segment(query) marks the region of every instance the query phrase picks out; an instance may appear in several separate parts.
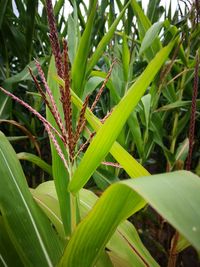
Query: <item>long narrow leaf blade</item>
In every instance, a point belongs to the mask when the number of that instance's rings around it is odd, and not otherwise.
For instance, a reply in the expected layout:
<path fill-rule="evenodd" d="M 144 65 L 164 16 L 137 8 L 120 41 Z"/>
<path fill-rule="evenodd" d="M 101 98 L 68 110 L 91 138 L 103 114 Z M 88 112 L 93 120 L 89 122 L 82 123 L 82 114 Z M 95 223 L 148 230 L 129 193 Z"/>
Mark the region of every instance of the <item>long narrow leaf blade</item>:
<path fill-rule="evenodd" d="M 58 154 L 53 142 L 50 141 L 51 148 L 52 162 L 52 168 L 53 176 L 59 201 L 61 214 L 66 236 L 70 237 L 71 227 L 70 202 L 70 195 L 68 191 L 67 190 L 69 179 L 69 175 L 67 172 L 63 162 Z M 61 98 L 60 94 L 59 85 L 53 80 L 52 76 L 52 72 L 54 73 L 56 72 L 54 58 L 52 57 L 49 68 L 48 77 L 48 82 L 49 88 L 51 88 L 52 93 L 60 114 L 62 119 L 63 119 L 63 114 L 62 105 L 60 99 Z M 46 115 L 49 122 L 55 127 L 57 127 L 56 123 L 53 117 L 48 108 L 47 107 Z M 66 150 L 61 140 L 57 140 L 61 148 L 64 155 L 66 155 Z"/>
<path fill-rule="evenodd" d="M 130 177 L 134 178 L 149 175 L 149 172 L 136 160 L 117 142 L 115 142 L 110 150 L 110 152 L 117 161 L 124 169 Z M 95 131 L 97 131 L 101 128 L 102 124 L 98 118 L 93 114 L 89 108 L 87 108 L 86 111 L 85 116 L 88 122 L 92 127 Z M 71 90 L 72 97 L 72 101 L 76 107 L 80 110 L 81 110 L 83 103 L 79 97 Z M 62 79 L 58 78 L 58 76 L 54 75 L 54 79 L 61 85 L 65 85 Z M 52 64 L 51 71 L 51 73 L 56 73 L 55 68 Z"/>
<path fill-rule="evenodd" d="M 72 68 L 72 80 L 73 82 L 72 87 L 75 92 L 79 95 L 81 96 L 83 92 L 83 83 L 85 75 L 86 69 L 86 65 L 90 46 L 90 42 L 93 25 L 95 15 L 96 11 L 96 6 L 97 0 L 93 0 L 92 6 L 90 14 L 88 20 L 87 25 L 81 38 L 80 41 L 76 55 Z"/>
<path fill-rule="evenodd" d="M 111 148 L 126 121 L 137 104 L 141 98 L 149 84 L 151 83 L 163 64 L 167 58 L 173 47 L 175 42 L 174 41 L 160 51 L 147 67 L 137 80 L 131 87 L 126 94 L 115 108 L 110 116 L 105 123 L 100 129 L 95 137 L 91 143 L 82 160 L 75 172 L 71 182 L 69 186 L 69 190 L 73 192 L 77 192 L 88 180 L 97 167 L 105 157 Z"/>
<path fill-rule="evenodd" d="M 52 175 L 52 170 L 51 166 L 44 161 L 39 157 L 33 154 L 24 152 L 20 152 L 22 153 L 18 153 L 17 156 L 19 160 L 25 160 L 35 164 L 36 165 L 45 171 L 50 175 Z"/>
<path fill-rule="evenodd" d="M 130 3 L 130 1 L 128 1 L 128 2 L 120 13 L 116 19 L 113 23 L 108 31 L 101 40 L 96 50 L 92 56 L 88 63 L 87 72 L 87 74 L 89 74 L 94 66 L 97 62 L 99 58 L 100 58 L 102 54 L 104 49 L 111 39 L 112 38 L 116 28 L 119 22 L 123 16 L 124 13 Z"/>
<path fill-rule="evenodd" d="M 142 9 L 136 0 L 131 0 L 131 4 L 133 11 L 137 18 L 138 27 L 140 39 L 142 41 L 150 27 L 151 27 L 151 23 L 147 16 L 144 13 Z M 149 48 L 145 51 L 145 56 L 148 62 L 152 59 L 159 50 L 161 48 L 161 44 L 158 38 L 155 38 L 153 42 Z"/>

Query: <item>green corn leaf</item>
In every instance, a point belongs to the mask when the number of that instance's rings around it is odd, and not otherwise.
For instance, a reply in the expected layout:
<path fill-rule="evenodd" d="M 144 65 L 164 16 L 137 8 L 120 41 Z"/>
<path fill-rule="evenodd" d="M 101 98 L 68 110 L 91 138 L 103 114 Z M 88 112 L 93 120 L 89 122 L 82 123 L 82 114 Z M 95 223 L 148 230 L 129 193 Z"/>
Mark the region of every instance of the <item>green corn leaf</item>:
<path fill-rule="evenodd" d="M 125 34 L 123 34 L 123 38 L 122 51 L 122 56 L 123 66 L 124 76 L 124 80 L 127 82 L 128 81 L 129 71 L 130 56 L 130 52 L 129 50 L 127 38 Z"/>
<path fill-rule="evenodd" d="M 9 236 L 3 220 L 2 216 L 0 216 L 0 266 L 4 267 L 11 266 L 22 267 L 23 265 L 22 261 L 20 259 L 19 255 L 18 255 L 16 250 L 13 245 Z"/>
<path fill-rule="evenodd" d="M 26 24 L 26 46 L 27 50 L 28 60 L 31 60 L 32 52 L 32 48 L 34 36 L 35 21 L 37 9 L 38 7 L 38 1 L 36 0 L 28 0 L 27 3 L 27 7 Z"/>
<path fill-rule="evenodd" d="M 114 33 L 117 26 L 119 22 L 123 16 L 125 11 L 130 3 L 130 1 L 128 1 L 128 2 L 118 16 L 111 26 L 106 34 L 101 40 L 98 46 L 88 63 L 87 68 L 87 75 L 89 75 L 92 69 L 95 65 L 101 56 L 106 46 L 110 41 L 113 36 Z"/>
<path fill-rule="evenodd" d="M 176 102 L 165 105 L 156 110 L 155 111 L 155 112 L 168 111 L 172 109 L 180 108 L 183 107 L 191 105 L 191 101 L 187 100 L 188 101 L 183 101 L 179 100 L 181 101 L 176 101 Z M 200 102 L 199 98 L 197 101 L 197 106 Z"/>
<path fill-rule="evenodd" d="M 136 0 L 131 0 L 131 4 L 133 11 L 137 18 L 138 27 L 140 39 L 142 41 L 144 38 L 147 32 L 151 26 L 151 23 L 147 16 L 144 13 L 140 6 L 137 2 Z M 145 56 L 148 62 L 152 59 L 159 50 L 161 48 L 161 44 L 157 37 L 152 44 L 145 52 Z"/>
<path fill-rule="evenodd" d="M 39 157 L 33 154 L 24 152 L 22 152 L 17 154 L 17 158 L 20 160 L 25 160 L 33 163 L 42 169 L 50 175 L 52 175 L 52 167 L 44 161 Z"/>
<path fill-rule="evenodd" d="M 200 252 L 200 213 L 199 209 L 200 201 L 200 181 L 196 175 L 186 171 L 178 171 L 180 172 L 169 173 L 149 176 L 138 179 L 131 179 L 111 185 L 103 194 L 86 218 L 78 225 L 65 251 L 59 266 L 77 267 L 88 266 L 93 266 L 105 248 L 107 243 L 115 231 L 119 223 L 142 208 L 147 202 L 164 218 L 174 227 Z M 133 261 L 131 266 L 138 266 Z"/>
<path fill-rule="evenodd" d="M 29 80 L 32 80 L 32 78 L 29 72 L 28 67 L 31 68 L 32 72 L 36 75 L 37 71 L 37 69 L 35 65 L 35 62 L 33 61 L 31 61 L 22 71 L 15 75 L 5 80 L 4 79 L 3 87 L 7 88 L 6 87 L 6 85 L 10 85 L 16 83 Z M 40 58 L 39 62 L 42 66 L 44 63 L 47 59 L 48 58 L 46 58 Z"/>
<path fill-rule="evenodd" d="M 149 1 L 147 11 L 147 16 L 151 22 L 156 21 L 157 21 L 157 16 L 156 12 L 157 13 L 160 2 L 160 0 L 151 0 L 153 1 Z M 156 16 L 156 20 L 155 18 Z"/>
<path fill-rule="evenodd" d="M 184 162 L 186 159 L 188 154 L 189 148 L 189 139 L 187 138 L 181 143 L 180 143 L 178 147 L 176 152 L 175 159 L 176 161 L 180 161 Z"/>
<path fill-rule="evenodd" d="M 117 228 L 117 229 L 106 246 L 110 252 L 117 254 L 120 260 L 124 259 L 123 260 L 128 264 L 124 266 L 130 266 L 130 264 L 134 262 L 135 266 L 143 266 L 141 258 L 144 262 L 148 262 L 150 266 L 158 266 L 147 250 L 142 243 L 136 230 L 134 226 L 128 221 L 123 221 Z M 34 190 L 31 190 L 34 196 L 40 207 L 44 210 L 48 217 L 52 222 L 55 226 L 62 239 L 64 235 L 62 233 L 63 226 L 61 220 L 58 210 L 59 205 L 54 183 L 53 181 L 49 181 L 41 184 Z M 99 198 L 91 191 L 85 189 L 81 189 L 79 194 L 80 202 L 80 210 L 81 218 L 84 219 L 91 210 Z M 106 256 L 104 255 L 99 259 L 97 266 L 108 266 L 106 265 L 102 265 L 102 261 L 104 261 Z M 47 197 L 47 196 L 52 198 L 54 201 L 53 206 L 52 204 Z"/>
<path fill-rule="evenodd" d="M 134 139 L 140 158 L 142 157 L 143 150 L 144 148 L 143 144 L 142 137 L 139 124 L 136 113 L 135 112 L 131 114 L 129 120 L 128 118 L 128 123 L 129 127 Z M 95 78 L 96 83 L 97 82 L 96 78 L 99 78 L 101 82 L 102 80 L 106 78 L 106 73 L 98 71 L 92 71 L 91 73 L 92 77 L 88 82 L 88 86 L 86 86 L 84 94 L 85 94 L 84 98 L 87 96 L 86 92 L 90 93 L 90 88 L 92 89 L 95 85 L 96 84 L 92 79 L 93 78 Z M 118 104 L 120 100 L 120 97 L 116 91 L 113 84 L 111 80 L 109 79 L 106 85 L 110 91 L 112 98 L 113 99 L 115 104 Z M 92 80 L 91 82 L 89 81 Z"/>
<path fill-rule="evenodd" d="M 131 87 L 126 94 L 115 108 L 112 113 L 98 132 L 92 141 L 85 154 L 82 160 L 77 169 L 76 169 L 69 186 L 69 190 L 72 192 L 77 192 L 88 180 L 97 167 L 107 154 L 108 153 L 126 121 L 137 104 L 141 98 L 149 84 L 150 84 L 161 67 L 167 58 L 172 49 L 174 45 L 175 41 L 174 41 L 160 51 L 137 80 Z"/>
<path fill-rule="evenodd" d="M 144 151 L 144 146 L 141 131 L 140 126 L 137 115 L 137 112 L 133 112 L 128 120 L 128 124 L 134 140 L 134 142 L 137 148 L 137 150 L 140 156 L 141 159 Z"/>
<path fill-rule="evenodd" d="M 109 257 L 110 257 L 114 267 L 130 267 L 130 263 L 127 261 L 123 259 L 117 254 L 113 252 L 108 252 Z"/>
<path fill-rule="evenodd" d="M 94 76 L 95 77 L 91 77 L 87 82 L 85 86 L 84 95 L 83 93 L 83 98 L 84 100 L 86 96 L 89 95 L 94 92 L 94 91 L 104 80 L 103 78 Z"/>
<path fill-rule="evenodd" d="M 72 15 L 69 15 L 68 20 L 67 26 L 68 38 L 68 50 L 69 58 L 72 66 L 74 61 L 74 60 L 77 50 L 77 48 L 79 41 L 80 34 L 78 20 L 77 7 L 75 2 L 74 1 L 73 8 L 73 18 Z"/>
<path fill-rule="evenodd" d="M 149 124 L 150 117 L 151 101 L 151 96 L 152 95 L 148 94 L 144 96 L 143 96 L 141 100 L 143 108 L 145 120 L 146 128 L 148 132 Z"/>
<path fill-rule="evenodd" d="M 51 140 L 50 142 L 51 148 L 52 161 L 52 165 L 53 179 L 54 179 L 57 192 L 59 201 L 61 214 L 64 227 L 66 234 L 69 237 L 71 233 L 71 216 L 70 209 L 71 211 L 70 198 L 70 194 L 67 190 L 68 185 L 69 181 L 69 175 L 65 167 L 63 162 L 58 154 L 57 150 L 55 149 L 54 145 Z M 63 113 L 62 106 L 60 100 L 60 92 L 58 83 L 53 80 L 52 77 L 52 73 L 56 73 L 54 58 L 52 57 L 49 68 L 48 79 L 47 79 L 49 87 L 51 90 L 57 106 L 62 119 L 63 119 Z M 53 117 L 48 108 L 47 107 L 46 115 L 49 122 L 56 128 L 57 128 L 56 122 L 55 121 Z M 61 140 L 57 140 L 62 150 L 67 159 L 66 150 Z"/>
<path fill-rule="evenodd" d="M 72 87 L 73 91 L 77 93 L 77 95 L 82 95 L 84 86 L 84 80 L 86 68 L 87 58 L 88 60 L 88 55 L 90 47 L 90 42 L 91 34 L 93 26 L 94 18 L 95 17 L 97 0 L 94 0 L 92 4 L 91 11 L 83 34 L 80 40 L 77 51 L 72 68 L 72 80 L 73 82 Z"/>
<path fill-rule="evenodd" d="M 163 22 L 159 22 L 161 21 L 154 23 L 148 30 L 145 35 L 142 41 L 141 46 L 139 51 L 139 55 L 141 55 L 144 51 L 150 47 L 156 38 L 157 38 L 160 31 L 163 25 Z"/>
<path fill-rule="evenodd" d="M 98 169 L 94 172 L 93 177 L 93 178 L 99 189 L 101 189 L 103 191 L 110 185 L 115 182 L 119 181 L 119 178 L 118 178 L 108 171 L 104 169 Z"/>
<path fill-rule="evenodd" d="M 57 1 L 56 2 L 54 8 L 55 17 L 57 17 L 58 16 L 60 11 L 64 4 L 64 0 L 59 0 Z"/>
<path fill-rule="evenodd" d="M 124 169 L 130 177 L 134 178 L 142 176 L 149 175 L 149 172 L 128 153 L 119 143 L 115 142 L 114 143 L 110 151 L 110 152 L 113 156 L 120 164 Z M 101 128 L 102 124 L 98 118 L 92 113 L 90 109 L 87 108 L 86 111 L 85 116 L 87 120 L 94 130 L 97 131 Z M 83 103 L 71 89 L 72 101 L 76 107 L 80 110 L 81 110 Z M 54 69 L 54 79 L 58 84 L 59 84 L 63 86 L 64 84 L 63 80 L 58 77 L 55 73 L 56 73 Z"/>
<path fill-rule="evenodd" d="M 148 262 L 149 265 L 153 267 L 158 266 L 154 259 L 151 256 L 141 241 L 136 229 L 129 221 L 125 221 L 120 224 L 108 243 L 107 242 L 106 248 L 111 252 L 118 255 L 119 259 L 125 261 L 127 265 L 124 266 L 130 267 L 134 262 L 134 266 L 143 266 L 142 258 L 144 262 Z M 82 217 L 83 219 L 87 215 L 95 204 L 98 198 L 94 193 L 90 191 L 85 189 L 81 189 L 79 197 L 80 197 L 80 205 Z"/>
<path fill-rule="evenodd" d="M 54 226 L 61 239 L 62 241 L 63 239 L 63 246 L 66 241 L 65 238 L 65 233 L 62 220 L 61 219 L 59 205 L 58 201 L 48 193 L 44 194 L 42 194 L 38 193 L 37 189 L 32 192 L 34 199 L 47 216 Z"/>
<path fill-rule="evenodd" d="M 111 148 L 110 151 L 110 152 L 113 156 L 116 159 L 131 178 L 135 178 L 149 175 L 149 172 L 135 159 L 118 143 L 116 141 Z"/>
<path fill-rule="evenodd" d="M 152 257 L 141 241 L 136 229 L 135 228 L 132 223 L 131 223 L 127 220 L 126 220 L 117 227 L 117 229 L 106 246 L 109 250 L 113 252 L 128 262 L 128 266 L 136 266 L 140 267 L 146 266 L 157 267 L 159 266 L 156 262 Z"/>
<path fill-rule="evenodd" d="M 0 177 L 1 175 L 0 184 L 0 208 L 4 223 L 11 240 L 25 266 L 55 266 L 60 257 L 62 252 L 60 243 L 50 223 L 35 203 L 29 191 L 23 171 L 14 151 L 4 135 L 0 132 Z"/>
<path fill-rule="evenodd" d="M 107 252 L 103 252 L 101 256 L 99 257 L 98 262 L 97 262 L 95 267 L 113 267 L 112 261 L 111 261 L 110 257 L 109 257 Z"/>
<path fill-rule="evenodd" d="M 65 240 L 65 232 L 60 212 L 60 209 L 54 181 L 46 181 L 48 182 L 41 183 L 37 188 L 33 189 L 31 189 L 31 192 L 35 200 L 55 227 L 59 235 L 62 240 Z"/>

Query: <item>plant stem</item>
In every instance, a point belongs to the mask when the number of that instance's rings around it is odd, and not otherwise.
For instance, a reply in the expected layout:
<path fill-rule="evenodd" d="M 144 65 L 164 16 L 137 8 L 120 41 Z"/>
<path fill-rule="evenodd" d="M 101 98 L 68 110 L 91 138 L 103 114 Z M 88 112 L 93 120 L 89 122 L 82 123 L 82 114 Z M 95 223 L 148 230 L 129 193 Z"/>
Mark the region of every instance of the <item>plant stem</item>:
<path fill-rule="evenodd" d="M 175 267 L 176 265 L 177 258 L 178 254 L 176 249 L 179 237 L 179 233 L 176 231 L 171 243 L 170 253 L 167 267 Z"/>
<path fill-rule="evenodd" d="M 72 194 L 71 193 L 70 199 L 71 215 L 71 235 L 72 235 L 76 227 L 77 219 L 77 199 L 76 195 Z"/>
<path fill-rule="evenodd" d="M 79 206 L 77 202 L 78 202 L 78 194 L 74 194 L 70 193 L 70 209 L 71 225 L 71 229 L 70 234 L 72 235 L 74 231 L 76 228 L 78 220 L 77 218 L 79 217 Z M 74 167 L 73 163 L 70 163 L 70 172 L 69 177 L 70 175 L 70 182 L 73 176 L 73 171 Z"/>
<path fill-rule="evenodd" d="M 192 99 L 191 116 L 190 120 L 189 133 L 189 150 L 188 157 L 186 163 L 186 170 L 190 170 L 191 168 L 192 157 L 194 138 L 195 124 L 196 106 L 196 102 L 198 91 L 198 85 L 199 79 L 198 75 L 199 69 L 199 57 L 198 52 L 197 50 L 196 56 L 196 60 L 194 78 L 194 82 Z"/>

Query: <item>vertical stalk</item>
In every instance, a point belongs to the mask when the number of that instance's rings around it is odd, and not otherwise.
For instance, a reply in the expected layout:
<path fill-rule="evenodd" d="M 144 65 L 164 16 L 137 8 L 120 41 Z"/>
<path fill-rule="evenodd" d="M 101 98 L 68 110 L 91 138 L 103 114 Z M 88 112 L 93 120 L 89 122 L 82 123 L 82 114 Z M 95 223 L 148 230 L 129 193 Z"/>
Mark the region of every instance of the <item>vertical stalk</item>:
<path fill-rule="evenodd" d="M 176 231 L 174 236 L 171 242 L 171 246 L 170 251 L 169 259 L 167 267 L 174 267 L 176 266 L 177 256 L 178 254 L 176 250 L 177 245 L 179 237 L 179 233 Z"/>
<path fill-rule="evenodd" d="M 195 128 L 195 124 L 196 106 L 196 102 L 198 91 L 198 86 L 199 78 L 198 74 L 199 70 L 199 55 L 197 50 L 196 56 L 196 60 L 194 78 L 194 83 L 193 90 L 192 103 L 191 114 L 189 130 L 189 150 L 188 157 L 186 163 L 186 169 L 189 170 L 191 169 L 191 165 L 193 148 L 194 134 Z"/>
<path fill-rule="evenodd" d="M 71 235 L 72 235 L 76 227 L 77 223 L 77 211 L 78 213 L 77 206 L 77 199 L 76 195 L 72 194 L 71 192 L 70 194 L 70 198 L 71 214 Z"/>
<path fill-rule="evenodd" d="M 70 201 L 69 199 L 70 203 L 70 236 L 72 235 L 76 227 L 77 221 L 77 211 L 78 213 L 77 208 L 77 199 L 76 195 L 75 195 L 70 192 L 69 191 L 70 197 Z M 69 171 L 70 169 L 69 176 L 69 182 L 70 182 L 73 176 L 73 164 L 71 161 L 69 164 Z"/>

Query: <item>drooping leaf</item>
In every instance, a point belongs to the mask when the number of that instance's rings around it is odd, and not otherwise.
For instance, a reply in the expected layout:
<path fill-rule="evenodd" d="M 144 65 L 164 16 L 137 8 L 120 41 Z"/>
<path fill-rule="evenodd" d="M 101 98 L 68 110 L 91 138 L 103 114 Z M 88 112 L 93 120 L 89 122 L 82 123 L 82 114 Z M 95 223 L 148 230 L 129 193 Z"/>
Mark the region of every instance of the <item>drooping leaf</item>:
<path fill-rule="evenodd" d="M 44 161 L 39 157 L 33 154 L 24 152 L 22 152 L 17 154 L 17 158 L 20 160 L 24 160 L 29 161 L 35 164 L 45 171 L 49 174 L 52 175 L 52 170 L 51 166 Z"/>
<path fill-rule="evenodd" d="M 152 258 L 147 250 L 142 243 L 136 230 L 130 222 L 126 221 L 120 224 L 115 232 L 106 246 L 109 250 L 111 252 L 117 255 L 118 260 L 126 262 L 127 266 L 131 266 L 133 261 L 134 263 L 138 262 L 138 266 L 143 266 L 141 261 L 148 262 L 152 267 L 157 266 L 156 262 Z M 61 218 L 58 211 L 59 207 L 55 186 L 53 181 L 49 181 L 41 184 L 34 190 L 31 190 L 36 198 L 35 198 L 39 206 L 43 209 L 58 231 L 59 234 L 61 234 L 61 238 L 63 238 L 63 227 L 62 223 Z M 82 219 L 84 219 L 93 207 L 99 198 L 91 191 L 85 189 L 81 189 L 79 193 L 80 209 L 80 214 Z M 53 205 L 49 202 L 47 197 L 50 197 L 55 200 Z M 97 266 L 101 266 L 100 264 L 103 260 L 104 254 L 98 262 Z M 109 255 L 112 259 L 110 253 Z M 39 200 L 38 196 L 39 194 Z"/>
<path fill-rule="evenodd" d="M 181 171 L 177 172 L 155 175 L 138 179 L 131 179 L 111 185 L 103 194 L 89 214 L 77 227 L 65 251 L 59 266 L 81 266 L 93 266 L 105 248 L 107 243 L 116 229 L 119 223 L 132 214 L 144 207 L 145 203 L 144 199 L 174 227 L 199 251 L 200 249 L 200 241 L 199 237 L 200 231 L 200 212 L 198 208 L 200 204 L 200 181 L 196 175 L 186 171 Z"/>

